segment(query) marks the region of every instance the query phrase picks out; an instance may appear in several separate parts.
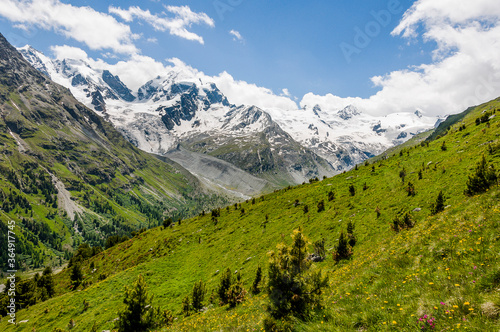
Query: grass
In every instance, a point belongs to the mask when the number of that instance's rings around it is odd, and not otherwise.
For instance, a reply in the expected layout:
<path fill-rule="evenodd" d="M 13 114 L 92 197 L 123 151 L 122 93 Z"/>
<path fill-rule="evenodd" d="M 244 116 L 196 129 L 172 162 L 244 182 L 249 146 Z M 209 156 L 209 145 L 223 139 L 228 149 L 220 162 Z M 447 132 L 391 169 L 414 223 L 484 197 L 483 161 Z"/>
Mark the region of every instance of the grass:
<path fill-rule="evenodd" d="M 195 282 L 201 279 L 206 282 L 209 292 L 217 287 L 221 272 L 227 268 L 242 273 L 245 288 L 250 289 L 257 267 L 262 266 L 267 274 L 267 252 L 283 241 L 290 243 L 290 233 L 300 226 L 311 242 L 324 238 L 329 254 L 326 261 L 314 265 L 329 276 L 329 286 L 324 295 L 324 307 L 306 322 L 295 321 L 296 331 L 419 331 L 423 315 L 435 318 L 436 330 L 460 330 L 485 331 L 498 330 L 500 325 L 494 314 L 495 274 L 499 265 L 500 190 L 496 185 L 484 194 L 468 197 L 464 195 L 466 181 L 483 155 L 498 169 L 500 165 L 499 154 L 489 154 L 488 146 L 498 144 L 500 124 L 497 116 L 487 124 L 475 125 L 475 119 L 485 111 L 500 108 L 500 102 L 496 100 L 473 109 L 459 124 L 454 124 L 445 136 L 425 144 L 406 145 L 401 156 L 399 152 L 389 153 L 387 158 L 325 180 L 278 191 L 241 204 L 245 212 L 232 206 L 222 209 L 216 225 L 209 213 L 185 220 L 166 229 L 161 227 L 149 230 L 86 261 L 83 268 L 88 288 L 70 291 L 68 269 L 56 275 L 57 297 L 18 312 L 18 319 L 29 321 L 12 328 L 3 320 L 0 329 L 16 331 L 66 329 L 71 318 L 76 321 L 76 330 L 88 331 L 95 322 L 100 330 L 111 330 L 123 304 L 124 286 L 131 285 L 140 273 L 144 276 L 151 293 L 155 294 L 153 305 L 171 310 L 178 317 L 166 331 L 261 331 L 267 300 L 265 293 L 249 297 L 245 303 L 233 309 L 210 304 L 205 312 L 187 317 L 180 316 L 182 298 L 190 292 Z M 352 259 L 336 264 L 331 257 L 331 251 L 349 221 L 354 222 L 357 241 Z M 414 228 L 396 233 L 390 228 L 395 215 L 409 212 L 415 223 Z M 431 215 L 431 207 L 441 190 L 445 195 L 447 209 L 436 215 Z M 417 195 L 410 197 L 406 191 L 408 180 L 414 184 Z M 325 200 L 325 212 L 316 212 L 319 200 Z M 350 196 L 348 188 L 352 183 L 356 189 L 356 196 Z M 404 184 L 399 175 L 404 167 L 407 175 Z M 89 310 L 83 311 L 83 299 L 90 302 Z M 335 192 L 335 200 L 327 200 L 329 190 Z M 105 280 L 99 281 L 99 274 L 108 275 Z M 309 213 L 303 213 L 304 204 L 309 206 Z M 444 140 L 448 150 L 440 149 Z M 465 122 L 466 130 L 457 130 Z M 424 176 L 418 180 L 419 169 Z M 93 262 L 96 271 L 89 269 Z"/>

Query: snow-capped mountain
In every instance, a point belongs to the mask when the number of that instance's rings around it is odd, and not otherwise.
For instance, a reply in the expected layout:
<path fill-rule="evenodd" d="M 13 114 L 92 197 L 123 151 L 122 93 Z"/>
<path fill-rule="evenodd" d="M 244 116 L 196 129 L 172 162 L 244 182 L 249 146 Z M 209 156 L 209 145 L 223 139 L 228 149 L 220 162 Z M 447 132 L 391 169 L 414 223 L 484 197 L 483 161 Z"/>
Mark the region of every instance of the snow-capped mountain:
<path fill-rule="evenodd" d="M 315 105 L 311 107 L 307 106 L 302 109 L 293 111 L 286 111 L 275 109 L 269 111 L 272 117 L 278 120 L 281 127 L 300 143 L 325 159 L 339 172 L 352 167 L 357 163 L 381 153 L 390 147 L 404 142 L 413 136 L 434 126 L 439 118 L 425 117 L 420 112 L 412 113 L 391 114 L 383 117 L 376 117 L 365 114 L 351 105 L 334 113 L 323 111 L 328 105 Z"/>
<path fill-rule="evenodd" d="M 56 82 L 69 88 L 75 97 L 114 124 L 124 135 L 127 139 L 144 151 L 168 156 L 189 170 L 193 163 L 185 163 L 186 158 L 177 158 L 178 154 L 169 151 L 179 151 L 179 146 L 186 150 L 196 153 L 206 154 L 232 164 L 243 171 L 260 177 L 268 181 L 271 187 L 300 183 L 314 177 L 330 176 L 334 174 L 333 168 L 323 159 L 297 142 L 275 122 L 269 114 L 255 106 L 233 106 L 213 83 L 205 82 L 184 72 L 173 71 L 167 75 L 154 78 L 133 93 L 115 76 L 107 70 L 94 69 L 82 60 L 52 60 L 30 47 L 24 47 L 19 50 L 29 62 Z M 207 179 L 221 185 L 214 179 Z"/>
<path fill-rule="evenodd" d="M 424 116 L 421 112 L 392 114 L 382 117 L 371 116 L 351 105 L 334 112 L 328 111 L 328 105 L 309 105 L 297 110 L 267 109 L 263 110 L 251 105 L 234 106 L 213 83 L 203 81 L 204 77 L 174 67 L 171 72 L 151 79 L 134 92 L 108 70 L 92 68 L 82 60 L 52 60 L 41 53 L 28 46 L 19 49 L 25 58 L 36 68 L 58 83 L 69 88 L 76 98 L 109 120 L 132 142 L 142 150 L 162 155 L 178 149 L 180 145 L 191 152 L 206 154 L 226 161 L 249 173 L 259 176 L 276 184 L 298 183 L 315 176 L 331 175 L 350 168 L 366 159 L 382 152 L 392 146 L 403 142 L 420 132 L 432 128 L 438 119 Z"/>

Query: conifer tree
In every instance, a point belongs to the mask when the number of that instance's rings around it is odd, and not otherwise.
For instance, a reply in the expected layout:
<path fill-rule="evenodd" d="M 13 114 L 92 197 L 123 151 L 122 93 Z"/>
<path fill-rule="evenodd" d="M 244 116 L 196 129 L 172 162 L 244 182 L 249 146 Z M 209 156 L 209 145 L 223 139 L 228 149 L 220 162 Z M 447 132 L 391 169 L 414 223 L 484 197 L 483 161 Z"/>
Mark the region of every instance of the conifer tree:
<path fill-rule="evenodd" d="M 201 279 L 200 281 L 196 283 L 193 287 L 192 294 L 192 308 L 196 311 L 200 311 L 203 307 L 203 302 L 205 297 L 206 291 L 206 289 L 205 285 Z"/>
<path fill-rule="evenodd" d="M 123 301 L 126 306 L 124 310 L 119 313 L 119 318 L 116 323 L 116 327 L 119 332 L 137 331 L 137 332 L 150 330 L 166 324 L 171 320 L 170 314 L 166 311 L 162 313 L 159 308 L 155 308 L 151 306 L 153 296 L 148 296 L 146 283 L 142 275 L 139 275 L 131 288 L 127 287 L 125 291 L 125 296 Z"/>
<path fill-rule="evenodd" d="M 261 290 L 259 285 L 262 279 L 262 270 L 260 266 L 258 266 L 256 273 L 255 280 L 254 278 L 253 284 L 251 290 L 252 294 L 256 294 L 260 293 Z"/>
<path fill-rule="evenodd" d="M 355 196 L 355 188 L 353 184 L 352 183 L 349 187 L 349 192 L 351 196 Z"/>
<path fill-rule="evenodd" d="M 347 235 L 349 239 L 349 245 L 353 248 L 356 243 L 356 238 L 354 234 L 354 227 L 355 229 L 354 222 L 353 224 L 350 220 L 347 225 Z"/>
<path fill-rule="evenodd" d="M 322 199 L 317 205 L 317 212 L 321 212 L 325 210 L 325 207 L 324 202 Z"/>
<path fill-rule="evenodd" d="M 408 185 L 407 190 L 408 196 L 415 196 L 416 193 L 415 190 L 414 184 L 412 182 L 408 182 Z"/>
<path fill-rule="evenodd" d="M 83 279 L 83 273 L 81 269 L 81 267 L 79 263 L 78 263 L 74 265 L 73 266 L 71 272 L 70 279 L 75 289 L 80 285 Z"/>
<path fill-rule="evenodd" d="M 231 271 L 228 267 L 226 270 L 221 276 L 220 282 L 217 291 L 221 304 L 222 305 L 227 304 L 228 302 L 228 295 L 227 293 L 233 282 Z"/>
<path fill-rule="evenodd" d="M 307 258 L 307 245 L 308 241 L 300 229 L 293 231 L 292 238 L 293 245 L 289 246 L 283 243 L 278 245 L 276 250 L 269 253 L 270 258 L 269 263 L 268 282 L 267 291 L 270 302 L 267 309 L 271 316 L 279 319 L 292 315 L 302 319 L 308 316 L 313 307 L 320 304 L 322 290 L 327 284 L 327 278 L 322 276 L 321 271 L 317 271 L 313 272 L 309 271 L 311 263 Z"/>
<path fill-rule="evenodd" d="M 440 191 L 436 200 L 435 204 L 432 205 L 431 210 L 432 214 L 434 215 L 440 212 L 444 211 L 445 205 L 444 206 L 445 200 L 444 195 L 442 191 Z"/>
<path fill-rule="evenodd" d="M 333 256 L 334 260 L 338 262 L 341 260 L 349 258 L 352 254 L 352 250 L 350 245 L 349 244 L 349 237 L 343 232 L 341 232 L 338 243 L 333 254 Z"/>
<path fill-rule="evenodd" d="M 498 178 L 496 174 L 495 170 L 493 166 L 489 166 L 483 154 L 482 159 L 476 168 L 474 174 L 468 177 L 467 187 L 464 193 L 469 196 L 476 194 L 482 193 L 489 189 L 493 185 L 497 183 Z"/>

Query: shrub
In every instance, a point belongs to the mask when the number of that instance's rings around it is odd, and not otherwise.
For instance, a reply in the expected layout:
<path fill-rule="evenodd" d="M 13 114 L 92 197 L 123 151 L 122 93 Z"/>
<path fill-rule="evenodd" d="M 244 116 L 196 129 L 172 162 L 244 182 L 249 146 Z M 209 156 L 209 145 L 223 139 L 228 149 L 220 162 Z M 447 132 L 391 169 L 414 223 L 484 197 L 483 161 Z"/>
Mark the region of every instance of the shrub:
<path fill-rule="evenodd" d="M 413 228 L 415 224 L 409 213 L 405 213 L 405 214 L 402 219 L 398 216 L 397 215 L 393 221 L 393 225 L 392 227 L 395 232 L 399 232 L 400 230 Z"/>
<path fill-rule="evenodd" d="M 323 239 L 321 240 L 315 241 L 313 245 L 314 247 L 314 253 L 323 260 L 325 259 L 326 255 L 325 243 L 325 239 Z"/>
<path fill-rule="evenodd" d="M 236 306 L 244 301 L 246 296 L 247 292 L 243 287 L 241 281 L 239 281 L 235 283 L 231 285 L 231 286 L 227 292 L 227 297 L 229 305 L 232 308 L 236 307 Z"/>

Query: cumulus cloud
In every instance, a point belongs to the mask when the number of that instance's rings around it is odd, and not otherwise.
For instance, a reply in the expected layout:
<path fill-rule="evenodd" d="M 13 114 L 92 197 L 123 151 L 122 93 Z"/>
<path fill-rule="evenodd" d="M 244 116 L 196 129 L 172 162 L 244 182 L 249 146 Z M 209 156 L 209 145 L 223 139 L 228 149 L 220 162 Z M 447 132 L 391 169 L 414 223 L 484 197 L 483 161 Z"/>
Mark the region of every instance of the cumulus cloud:
<path fill-rule="evenodd" d="M 244 39 L 240 33 L 241 32 L 239 32 L 235 30 L 231 30 L 230 29 L 229 34 L 233 36 L 233 40 L 235 41 L 244 42 Z"/>
<path fill-rule="evenodd" d="M 277 96 L 272 90 L 262 87 L 244 81 L 236 80 L 229 74 L 226 71 L 216 76 L 210 78 L 228 98 L 231 103 L 238 104 L 254 105 L 264 109 L 274 109 L 274 108 L 286 110 L 293 110 L 297 109 L 297 104 L 289 98 L 284 96 Z"/>
<path fill-rule="evenodd" d="M 206 83 L 210 82 L 215 83 L 220 90 L 225 94 L 230 102 L 237 105 L 254 105 L 264 109 L 273 109 L 294 110 L 298 109 L 297 104 L 285 95 L 277 96 L 272 90 L 239 80 L 235 80 L 229 73 L 223 72 L 216 76 L 210 76 L 188 65 L 179 59 L 175 58 L 166 59 L 166 63 L 160 62 L 150 57 L 136 54 L 132 55 L 129 59 L 123 61 L 119 61 L 115 64 L 110 64 L 103 60 L 90 58 L 85 51 L 75 47 L 65 46 L 54 46 L 51 48 L 57 60 L 70 59 L 83 60 L 92 68 L 100 70 L 108 70 L 115 75 L 119 76 L 122 81 L 133 91 L 137 91 L 141 86 L 158 76 L 165 77 L 174 77 L 179 81 L 191 81 L 197 83 L 202 82 Z M 283 92 L 288 91 L 284 88 Z"/>
<path fill-rule="evenodd" d="M 100 50 L 109 49 L 115 52 L 123 54 L 128 54 L 137 53 L 138 51 L 132 41 L 138 37 L 133 34 L 129 26 L 119 22 L 113 17 L 107 14 L 96 11 L 89 7 L 79 7 L 62 3 L 58 0 L 35 0 L 27 1 L 3 0 L 0 9 L 0 15 L 15 23 L 19 26 L 28 25 L 32 25 L 38 28 L 48 30 L 52 30 L 65 36 L 76 40 L 85 44 L 92 50 Z"/>
<path fill-rule="evenodd" d="M 319 104 L 327 108 L 339 109 L 352 104 L 369 113 L 380 115 L 396 112 L 412 112 L 419 107 L 428 115 L 442 115 L 460 112 L 470 107 L 500 96 L 500 64 L 497 60 L 500 53 L 500 7 L 495 0 L 462 0 L 458 3 L 450 0 L 419 0 L 405 13 L 398 26 L 392 31 L 392 35 L 414 40 L 418 38 L 421 30 L 423 42 L 435 42 L 437 47 L 433 50 L 433 63 L 420 65 L 370 78 L 374 86 L 380 88 L 379 92 L 367 99 L 355 98 L 341 98 L 333 95 L 317 96 L 311 93 L 306 95 L 301 102 L 301 106 Z"/>
<path fill-rule="evenodd" d="M 155 30 L 164 32 L 167 31 L 171 34 L 185 39 L 199 42 L 200 44 L 204 44 L 204 41 L 202 37 L 188 30 L 193 24 L 203 24 L 211 27 L 215 26 L 214 20 L 204 13 L 195 13 L 187 6 L 165 6 L 165 9 L 172 14 L 174 14 L 174 17 L 167 17 L 165 12 L 160 16 L 156 14 L 152 14 L 149 10 L 144 10 L 137 6 L 133 6 L 126 9 L 110 6 L 108 10 L 110 13 L 118 16 L 127 22 L 131 22 L 136 18 L 144 21 L 151 25 Z"/>

